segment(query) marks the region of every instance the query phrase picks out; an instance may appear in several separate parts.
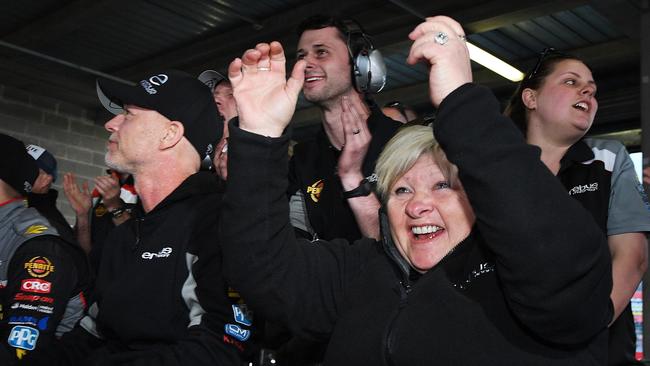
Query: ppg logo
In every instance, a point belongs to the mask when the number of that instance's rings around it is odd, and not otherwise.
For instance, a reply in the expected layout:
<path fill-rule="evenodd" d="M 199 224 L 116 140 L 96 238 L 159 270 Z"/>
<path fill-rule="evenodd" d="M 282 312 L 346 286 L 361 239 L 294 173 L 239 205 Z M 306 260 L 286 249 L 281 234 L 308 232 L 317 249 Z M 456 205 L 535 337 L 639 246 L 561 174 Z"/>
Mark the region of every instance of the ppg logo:
<path fill-rule="evenodd" d="M 8 338 L 8 344 L 13 347 L 22 349 L 30 351 L 35 349 L 38 337 L 39 337 L 39 331 L 33 328 L 24 326 L 16 326 L 12 328 L 12 329 Z"/>
<path fill-rule="evenodd" d="M 150 83 L 154 85 L 159 86 L 163 84 L 168 80 L 168 76 L 164 74 L 160 74 L 151 77 L 148 79 Z"/>

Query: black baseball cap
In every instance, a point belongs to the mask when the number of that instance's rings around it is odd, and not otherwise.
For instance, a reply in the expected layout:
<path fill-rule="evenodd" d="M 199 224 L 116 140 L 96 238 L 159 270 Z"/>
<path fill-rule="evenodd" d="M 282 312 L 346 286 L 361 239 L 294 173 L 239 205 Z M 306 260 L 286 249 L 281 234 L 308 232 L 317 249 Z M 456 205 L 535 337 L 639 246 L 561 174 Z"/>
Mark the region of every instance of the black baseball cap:
<path fill-rule="evenodd" d="M 55 182 L 57 178 L 57 162 L 54 156 L 48 151 L 42 147 L 34 144 L 26 145 L 26 150 L 31 157 L 36 161 L 38 167 L 51 176 L 53 177 L 52 182 Z"/>
<path fill-rule="evenodd" d="M 123 105 L 129 104 L 156 111 L 171 120 L 182 122 L 184 129 L 184 135 L 198 152 L 201 159 L 212 155 L 216 142 L 220 140 L 223 129 L 223 125 L 218 116 L 218 112 L 210 90 L 196 78 L 186 73 L 175 70 L 162 71 L 144 76 L 136 85 L 130 85 L 110 79 L 101 78 L 97 79 L 97 94 L 102 105 L 110 112 L 116 115 L 124 112 Z"/>
<path fill-rule="evenodd" d="M 213 70 L 206 70 L 200 73 L 197 79 L 205 85 L 209 87 L 213 93 L 217 85 L 226 80 L 229 80 L 225 76 L 218 72 Z"/>
<path fill-rule="evenodd" d="M 27 152 L 23 142 L 5 134 L 0 134 L 0 179 L 2 180 L 21 194 L 24 195 L 31 192 L 33 185 L 39 174 L 39 169 L 36 162 Z"/>

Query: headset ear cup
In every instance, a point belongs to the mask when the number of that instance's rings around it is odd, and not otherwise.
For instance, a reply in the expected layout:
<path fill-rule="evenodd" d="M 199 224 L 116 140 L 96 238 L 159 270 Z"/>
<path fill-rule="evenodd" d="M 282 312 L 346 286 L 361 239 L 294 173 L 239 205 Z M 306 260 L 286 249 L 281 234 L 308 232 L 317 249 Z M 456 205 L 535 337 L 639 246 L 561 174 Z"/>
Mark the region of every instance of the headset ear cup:
<path fill-rule="evenodd" d="M 356 90 L 361 93 L 368 93 L 369 91 L 371 75 L 371 63 L 366 50 L 363 50 L 357 54 L 353 60 L 354 64 L 353 76 Z"/>
<path fill-rule="evenodd" d="M 381 91 L 386 84 L 387 74 L 386 66 L 382 55 L 380 51 L 376 49 L 372 49 L 368 57 L 369 62 L 368 93 L 377 93 Z"/>

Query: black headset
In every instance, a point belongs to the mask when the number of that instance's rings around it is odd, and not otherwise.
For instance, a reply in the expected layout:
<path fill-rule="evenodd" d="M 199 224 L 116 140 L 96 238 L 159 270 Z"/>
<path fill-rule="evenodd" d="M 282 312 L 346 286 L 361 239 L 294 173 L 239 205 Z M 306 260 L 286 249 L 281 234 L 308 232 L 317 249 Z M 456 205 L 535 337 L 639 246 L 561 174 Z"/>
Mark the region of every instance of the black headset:
<path fill-rule="evenodd" d="M 356 90 L 361 93 L 366 94 L 372 94 L 380 92 L 385 87 L 387 74 L 385 64 L 382 56 L 379 50 L 375 49 L 369 37 L 363 31 L 360 25 L 355 20 L 342 20 L 347 38 L 347 46 L 352 66 L 352 79 Z"/>

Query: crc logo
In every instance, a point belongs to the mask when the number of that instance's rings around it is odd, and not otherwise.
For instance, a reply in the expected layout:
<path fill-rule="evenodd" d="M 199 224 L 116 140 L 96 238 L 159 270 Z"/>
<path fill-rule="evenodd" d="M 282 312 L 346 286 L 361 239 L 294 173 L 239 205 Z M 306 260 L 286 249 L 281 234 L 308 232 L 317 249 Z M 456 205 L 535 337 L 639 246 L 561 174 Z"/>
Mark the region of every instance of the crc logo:
<path fill-rule="evenodd" d="M 38 279 L 23 279 L 21 286 L 21 290 L 26 292 L 41 293 L 45 294 L 50 293 L 51 289 L 51 284 L 50 282 Z"/>
<path fill-rule="evenodd" d="M 310 194 L 311 199 L 316 203 L 318 203 L 324 184 L 323 180 L 322 179 L 317 181 L 311 185 L 307 187 L 307 193 Z"/>
<path fill-rule="evenodd" d="M 55 271 L 55 267 L 47 257 L 37 256 L 34 257 L 24 264 L 25 268 L 32 277 L 38 278 L 42 278 L 47 276 L 51 273 Z"/>
<path fill-rule="evenodd" d="M 150 260 L 154 258 L 165 258 L 170 256 L 172 252 L 172 248 L 170 247 L 164 247 L 160 252 L 156 253 L 147 252 L 143 252 L 141 256 L 144 259 Z"/>
<path fill-rule="evenodd" d="M 37 340 L 39 336 L 39 331 L 31 327 L 23 326 L 14 326 L 12 329 L 8 338 L 8 344 L 13 347 L 22 349 L 30 351 L 35 349 Z"/>

